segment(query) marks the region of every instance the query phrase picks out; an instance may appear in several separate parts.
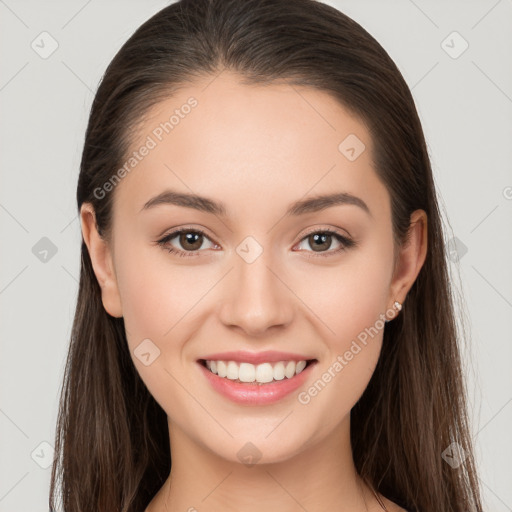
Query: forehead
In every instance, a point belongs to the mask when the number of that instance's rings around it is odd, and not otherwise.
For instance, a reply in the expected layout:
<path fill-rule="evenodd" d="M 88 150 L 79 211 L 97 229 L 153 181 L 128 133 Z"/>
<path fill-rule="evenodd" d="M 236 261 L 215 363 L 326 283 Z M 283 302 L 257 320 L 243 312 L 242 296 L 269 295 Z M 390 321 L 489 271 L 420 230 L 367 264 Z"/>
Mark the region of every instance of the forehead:
<path fill-rule="evenodd" d="M 131 149 L 139 154 L 136 163 L 125 175 L 116 191 L 121 198 L 120 205 L 134 213 L 139 211 L 147 200 L 167 187 L 206 196 L 221 198 L 224 203 L 253 209 L 256 199 L 274 204 L 287 203 L 309 194 L 343 191 L 365 196 L 386 193 L 373 168 L 371 139 L 367 127 L 332 96 L 319 90 L 281 83 L 266 85 L 245 85 L 237 75 L 224 72 L 216 77 L 208 77 L 184 87 L 171 97 L 155 105 L 145 116 Z"/>

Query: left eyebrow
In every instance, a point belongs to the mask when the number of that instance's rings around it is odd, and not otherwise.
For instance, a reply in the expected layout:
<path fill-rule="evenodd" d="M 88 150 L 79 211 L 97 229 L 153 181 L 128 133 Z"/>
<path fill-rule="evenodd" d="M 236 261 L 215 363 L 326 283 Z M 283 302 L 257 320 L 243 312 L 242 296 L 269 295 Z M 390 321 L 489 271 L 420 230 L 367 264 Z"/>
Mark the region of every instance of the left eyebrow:
<path fill-rule="evenodd" d="M 320 195 L 293 203 L 287 211 L 285 215 L 291 215 L 295 216 L 313 212 L 321 211 L 334 206 L 345 205 L 353 205 L 358 207 L 365 211 L 370 217 L 373 217 L 369 208 L 365 202 L 360 198 L 351 194 L 343 192 L 324 195 Z"/>
<path fill-rule="evenodd" d="M 169 204 L 190 208 L 224 217 L 227 217 L 227 210 L 224 204 L 215 200 L 195 194 L 185 193 L 172 190 L 166 190 L 147 201 L 141 209 L 141 211 L 149 209 L 158 205 Z M 359 207 L 372 217 L 372 213 L 367 205 L 361 198 L 344 192 L 324 195 L 320 195 L 298 201 L 289 206 L 285 215 L 299 216 L 303 214 L 321 211 L 334 206 L 345 205 L 353 205 Z"/>

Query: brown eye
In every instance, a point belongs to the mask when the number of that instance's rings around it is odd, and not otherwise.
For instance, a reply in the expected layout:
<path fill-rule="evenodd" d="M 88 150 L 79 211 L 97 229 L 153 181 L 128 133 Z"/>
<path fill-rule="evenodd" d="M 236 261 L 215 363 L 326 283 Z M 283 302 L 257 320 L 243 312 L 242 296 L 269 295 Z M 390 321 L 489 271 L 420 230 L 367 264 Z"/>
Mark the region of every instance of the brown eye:
<path fill-rule="evenodd" d="M 182 232 L 179 236 L 179 241 L 181 245 L 185 250 L 189 250 L 193 251 L 198 250 L 201 246 L 203 242 L 203 236 L 201 233 L 191 232 Z"/>
<path fill-rule="evenodd" d="M 330 248 L 332 241 L 332 234 L 322 233 L 324 234 L 317 234 L 309 235 L 308 240 L 310 247 L 312 247 L 315 252 L 326 250 Z"/>
<path fill-rule="evenodd" d="M 215 244 L 209 240 L 206 234 L 199 230 L 189 229 L 183 229 L 177 230 L 167 235 L 162 239 L 158 241 L 158 244 L 164 248 L 170 253 L 174 253 L 180 256 L 198 256 L 202 252 L 200 250 L 205 240 L 210 242 L 211 246 L 205 248 L 211 248 L 215 246 Z M 177 242 L 171 243 L 171 242 L 177 239 Z"/>
<path fill-rule="evenodd" d="M 331 230 L 320 230 L 310 233 L 303 238 L 300 243 L 299 246 L 305 243 L 313 250 L 307 250 L 304 252 L 317 253 L 316 255 L 308 255 L 309 257 L 320 256 L 331 256 L 348 249 L 356 245 L 355 241 L 336 232 Z M 330 250 L 333 244 L 333 239 L 339 246 L 333 250 Z"/>

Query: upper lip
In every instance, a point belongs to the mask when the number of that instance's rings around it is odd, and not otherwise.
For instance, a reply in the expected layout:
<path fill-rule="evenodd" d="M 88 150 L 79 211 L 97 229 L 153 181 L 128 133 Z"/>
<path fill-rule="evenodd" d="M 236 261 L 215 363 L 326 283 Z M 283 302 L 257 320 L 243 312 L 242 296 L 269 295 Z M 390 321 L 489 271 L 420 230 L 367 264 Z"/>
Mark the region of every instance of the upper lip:
<path fill-rule="evenodd" d="M 214 353 L 199 359 L 199 361 L 204 360 L 218 360 L 225 361 L 246 362 L 254 364 L 258 364 L 266 362 L 293 361 L 306 361 L 313 360 L 314 358 L 304 355 L 297 354 L 289 352 L 273 351 L 266 351 L 257 353 L 244 351 L 238 350 L 240 351 L 234 351 L 219 353 Z"/>

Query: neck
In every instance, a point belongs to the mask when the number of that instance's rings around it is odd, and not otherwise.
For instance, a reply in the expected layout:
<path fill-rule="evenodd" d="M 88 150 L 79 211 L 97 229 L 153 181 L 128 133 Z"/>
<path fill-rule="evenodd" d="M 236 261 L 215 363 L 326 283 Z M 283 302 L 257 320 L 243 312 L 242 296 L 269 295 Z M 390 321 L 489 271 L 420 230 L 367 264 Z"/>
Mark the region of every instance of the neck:
<path fill-rule="evenodd" d="M 361 481 L 354 467 L 350 443 L 350 417 L 347 417 L 342 423 L 318 444 L 302 447 L 285 460 L 272 463 L 248 465 L 238 460 L 234 461 L 223 458 L 187 436 L 176 424 L 169 423 L 170 440 L 172 457 L 172 467 L 170 475 L 145 512 L 212 511 L 222 510 L 226 512 L 243 510 L 247 512 L 295 512 L 300 509 L 315 512 L 334 509 L 338 512 L 372 511 L 383 511 L 374 495 Z M 244 447 L 245 441 L 237 443 Z"/>

